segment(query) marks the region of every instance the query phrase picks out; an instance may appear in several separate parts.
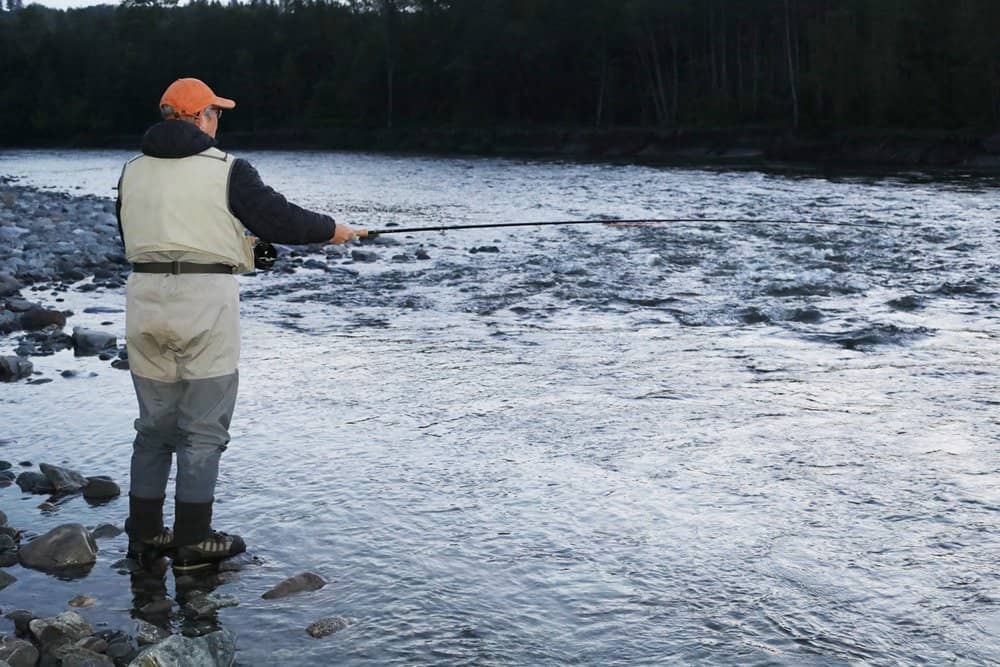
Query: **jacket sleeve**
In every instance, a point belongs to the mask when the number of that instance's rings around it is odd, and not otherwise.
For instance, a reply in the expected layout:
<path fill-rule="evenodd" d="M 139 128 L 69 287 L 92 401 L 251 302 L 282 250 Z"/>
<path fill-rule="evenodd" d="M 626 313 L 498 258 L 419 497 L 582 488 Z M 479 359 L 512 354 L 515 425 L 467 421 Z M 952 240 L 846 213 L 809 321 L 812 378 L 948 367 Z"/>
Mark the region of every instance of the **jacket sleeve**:
<path fill-rule="evenodd" d="M 333 237 L 336 223 L 332 217 L 304 209 L 287 201 L 285 197 L 263 183 L 256 169 L 244 159 L 237 159 L 231 169 L 228 191 L 228 199 L 230 210 L 250 232 L 264 241 L 295 245 L 325 242 Z"/>

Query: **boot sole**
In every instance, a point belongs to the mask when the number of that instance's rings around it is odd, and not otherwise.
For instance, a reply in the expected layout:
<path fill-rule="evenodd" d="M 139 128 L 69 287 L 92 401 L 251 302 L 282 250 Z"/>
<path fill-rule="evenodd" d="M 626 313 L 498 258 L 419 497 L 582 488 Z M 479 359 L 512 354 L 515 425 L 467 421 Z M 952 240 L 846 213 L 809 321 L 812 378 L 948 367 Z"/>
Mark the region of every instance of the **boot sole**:
<path fill-rule="evenodd" d="M 175 561 L 172 564 L 172 569 L 176 572 L 187 573 L 216 567 L 220 561 L 199 562 L 189 563 L 179 563 Z"/>

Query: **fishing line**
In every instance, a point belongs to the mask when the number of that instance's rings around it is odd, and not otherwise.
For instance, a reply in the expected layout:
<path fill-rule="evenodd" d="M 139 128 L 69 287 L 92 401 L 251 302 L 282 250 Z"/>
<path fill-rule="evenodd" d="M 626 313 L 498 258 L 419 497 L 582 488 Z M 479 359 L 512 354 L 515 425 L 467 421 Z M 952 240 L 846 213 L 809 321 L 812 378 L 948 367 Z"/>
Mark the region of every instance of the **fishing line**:
<path fill-rule="evenodd" d="M 821 220 L 800 220 L 733 218 L 661 218 L 657 219 L 621 219 L 509 222 L 402 228 L 391 228 L 367 231 L 368 238 L 386 234 L 394 234 L 428 232 L 442 232 L 455 230 L 484 229 L 513 227 L 600 224 L 611 226 L 651 226 L 669 224 L 679 224 L 702 223 L 800 225 L 873 228 L 873 224 L 853 222 L 837 222 Z"/>

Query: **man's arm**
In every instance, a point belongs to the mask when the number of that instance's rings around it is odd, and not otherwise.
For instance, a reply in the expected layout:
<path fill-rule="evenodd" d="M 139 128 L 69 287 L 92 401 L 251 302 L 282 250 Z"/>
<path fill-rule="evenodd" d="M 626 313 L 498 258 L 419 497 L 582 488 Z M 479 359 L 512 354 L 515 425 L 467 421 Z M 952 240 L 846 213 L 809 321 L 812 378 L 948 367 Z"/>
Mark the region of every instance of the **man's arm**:
<path fill-rule="evenodd" d="M 231 211 L 251 233 L 265 241 L 293 245 L 329 242 L 334 236 L 337 225 L 332 217 L 307 210 L 291 203 L 282 195 L 263 183 L 257 171 L 245 159 L 236 159 L 231 171 L 228 192 L 228 200 Z"/>

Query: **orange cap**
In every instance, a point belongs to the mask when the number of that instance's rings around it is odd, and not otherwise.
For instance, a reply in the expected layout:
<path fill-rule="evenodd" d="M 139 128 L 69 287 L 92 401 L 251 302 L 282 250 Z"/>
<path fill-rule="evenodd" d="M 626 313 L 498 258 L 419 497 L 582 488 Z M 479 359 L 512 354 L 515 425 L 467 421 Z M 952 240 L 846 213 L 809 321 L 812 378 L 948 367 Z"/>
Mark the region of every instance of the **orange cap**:
<path fill-rule="evenodd" d="M 233 100 L 216 96 L 212 89 L 201 80 L 194 78 L 182 78 L 173 82 L 162 95 L 160 102 L 161 108 L 166 105 L 171 106 L 174 112 L 182 116 L 193 116 L 210 106 L 215 106 L 225 109 L 233 109 L 237 103 Z"/>

